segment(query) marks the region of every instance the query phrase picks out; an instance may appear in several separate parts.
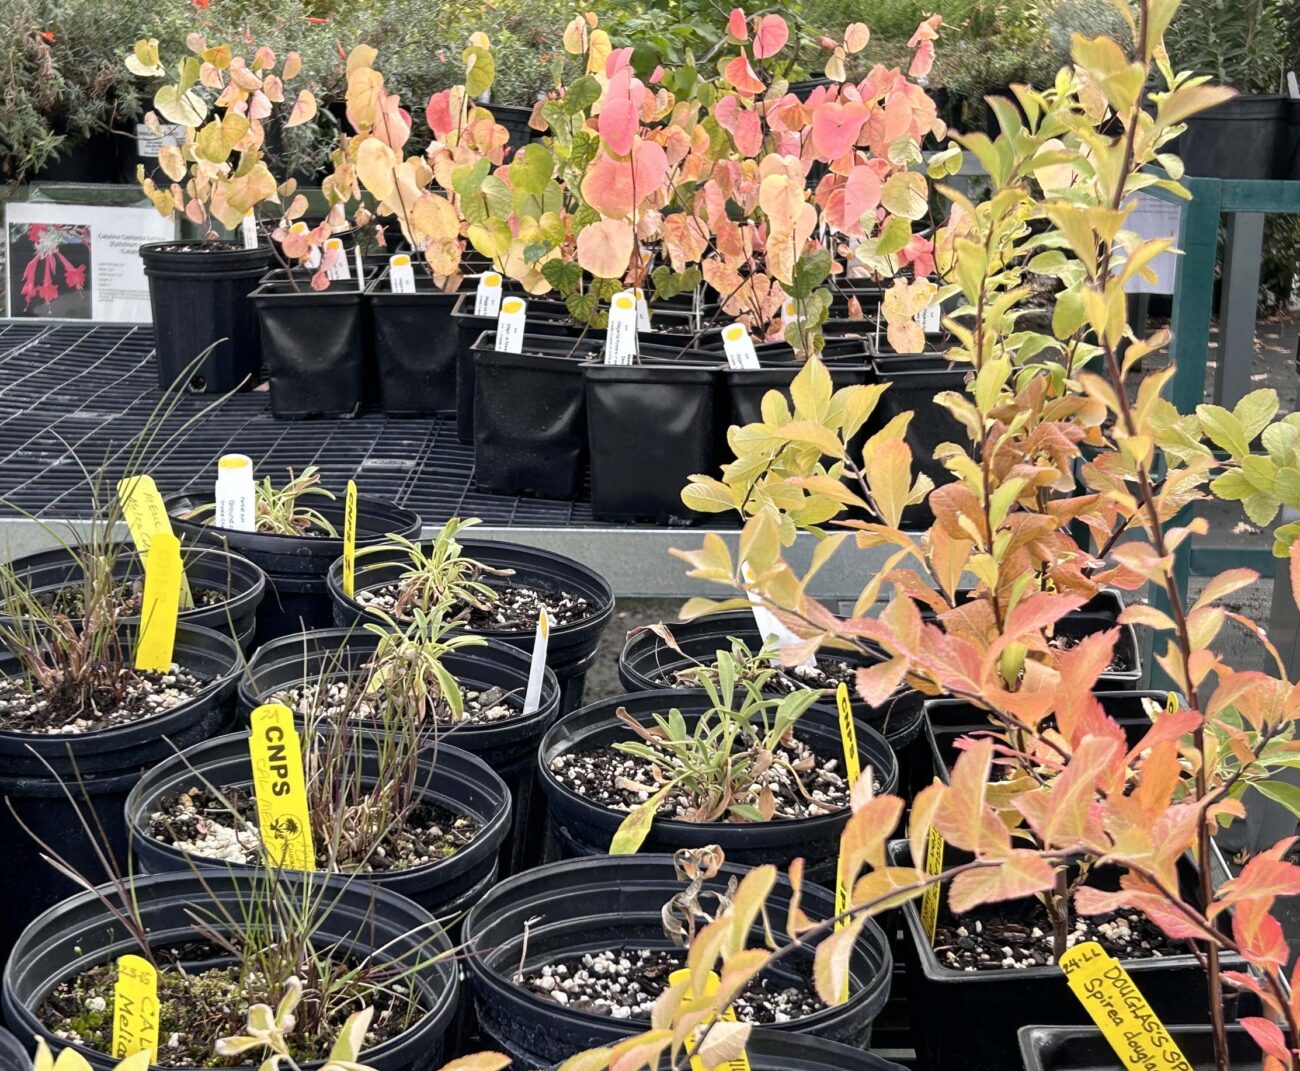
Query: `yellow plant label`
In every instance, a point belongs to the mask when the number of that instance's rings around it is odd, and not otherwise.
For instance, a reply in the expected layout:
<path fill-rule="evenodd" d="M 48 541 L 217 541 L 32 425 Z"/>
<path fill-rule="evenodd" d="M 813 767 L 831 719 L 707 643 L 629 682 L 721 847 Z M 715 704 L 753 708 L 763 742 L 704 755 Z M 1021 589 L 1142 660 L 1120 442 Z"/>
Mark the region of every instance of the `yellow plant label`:
<path fill-rule="evenodd" d="M 845 760 L 846 779 L 850 788 L 855 784 L 860 773 L 860 762 L 854 721 L 847 684 L 842 682 L 838 686 L 836 696 L 842 742 Z"/>
<path fill-rule="evenodd" d="M 354 596 L 355 576 L 357 506 L 357 493 L 354 481 L 349 480 L 346 487 L 343 546 L 343 586 L 345 594 L 350 597 Z"/>
<path fill-rule="evenodd" d="M 157 973 L 153 965 L 138 955 L 128 954 L 117 959 L 118 976 L 114 986 L 114 1000 L 112 1038 L 112 1056 L 119 1060 L 143 1051 L 151 1053 L 151 1063 L 158 1063 L 159 1005 L 157 986 Z"/>
<path fill-rule="evenodd" d="M 134 663 L 137 670 L 167 673 L 172 667 L 182 575 L 179 540 L 169 532 L 155 531 L 151 538 L 151 549 L 145 560 L 145 579 Z"/>
<path fill-rule="evenodd" d="M 1172 715 L 1177 713 L 1180 707 L 1178 696 L 1172 690 L 1167 694 L 1166 707 L 1167 714 Z"/>
<path fill-rule="evenodd" d="M 932 945 L 935 937 L 940 899 L 941 883 L 936 881 L 927 886 L 923 894 L 920 911 L 922 923 Z M 944 839 L 932 825 L 927 832 L 925 871 L 928 876 L 937 876 L 942 872 L 944 856 Z"/>
<path fill-rule="evenodd" d="M 691 1071 L 752 1071 L 747 1055 L 743 1051 L 735 1057 L 714 1065 L 706 1065 L 699 1055 L 691 1055 Z M 691 972 L 689 968 L 684 968 L 671 973 L 669 977 L 670 986 L 685 981 L 688 985 L 687 1000 L 694 998 L 689 983 Z M 704 998 L 711 998 L 718 990 L 720 982 L 717 972 L 709 972 L 706 979 Z M 730 1005 L 722 1011 L 720 1018 L 724 1021 L 731 1022 L 737 1021 L 734 1010 Z M 688 1044 L 693 1047 L 696 1036 L 693 1032 Z"/>
<path fill-rule="evenodd" d="M 171 523 L 162 498 L 151 476 L 143 475 L 120 480 L 117 485 L 118 499 L 133 542 L 143 561 L 147 561 L 153 535 L 157 532 L 172 533 Z M 184 610 L 194 606 L 189 586 L 182 572 L 182 580 L 179 605 Z"/>
<path fill-rule="evenodd" d="M 261 835 L 269 860 L 280 867 L 307 871 L 315 870 L 315 855 L 306 795 L 301 745 L 290 708 L 280 704 L 265 704 L 253 710 L 249 745 Z"/>
<path fill-rule="evenodd" d="M 1192 1071 L 1192 1067 L 1143 996 L 1122 964 L 1095 942 L 1087 941 L 1076 945 L 1061 957 L 1060 964 L 1071 990 L 1083 1005 L 1110 1045 L 1124 1068 L 1144 1071 Z"/>

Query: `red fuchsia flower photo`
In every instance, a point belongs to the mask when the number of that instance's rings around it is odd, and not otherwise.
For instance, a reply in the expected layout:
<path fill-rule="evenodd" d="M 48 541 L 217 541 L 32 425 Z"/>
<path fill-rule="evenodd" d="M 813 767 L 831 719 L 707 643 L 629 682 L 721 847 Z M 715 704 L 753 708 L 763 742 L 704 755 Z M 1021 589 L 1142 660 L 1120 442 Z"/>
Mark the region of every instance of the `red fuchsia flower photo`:
<path fill-rule="evenodd" d="M 20 272 L 20 290 L 24 314 L 30 314 L 33 302 L 39 302 L 48 315 L 56 298 L 73 291 L 85 293 L 90 259 L 90 232 L 87 226 L 35 223 L 15 226 L 14 230 L 20 233 L 11 236 L 15 263 L 19 263 L 30 246 L 30 255 Z"/>

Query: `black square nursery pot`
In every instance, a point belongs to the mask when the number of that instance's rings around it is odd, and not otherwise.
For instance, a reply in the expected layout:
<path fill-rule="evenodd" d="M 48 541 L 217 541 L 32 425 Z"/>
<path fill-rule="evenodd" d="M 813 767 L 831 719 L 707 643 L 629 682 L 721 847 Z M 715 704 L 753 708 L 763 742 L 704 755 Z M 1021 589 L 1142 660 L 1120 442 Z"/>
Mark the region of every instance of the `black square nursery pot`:
<path fill-rule="evenodd" d="M 440 291 L 426 273 L 416 272 L 414 293 L 396 293 L 391 290 L 390 272 L 386 270 L 367 288 L 372 344 L 383 411 L 391 416 L 426 416 L 456 409 L 456 361 L 460 339 L 450 313 L 461 295 Z"/>
<path fill-rule="evenodd" d="M 712 473 L 718 466 L 716 421 L 717 391 L 722 365 L 714 363 L 714 355 L 695 351 L 673 352 L 670 347 L 642 346 L 639 365 L 587 364 L 584 375 L 591 460 L 592 512 L 597 519 L 620 521 L 648 520 L 669 525 L 693 523 L 698 517 L 682 502 L 681 493 L 693 473 Z"/>
<path fill-rule="evenodd" d="M 533 494 L 547 498 L 573 499 L 582 488 L 587 456 L 587 428 L 582 365 L 594 355 L 601 343 L 560 336 L 525 333 L 521 354 L 496 350 L 496 331 L 485 331 L 471 349 L 475 364 L 474 407 L 475 474 L 479 489 L 498 494 Z"/>
<path fill-rule="evenodd" d="M 1092 1026 L 1026 1026 L 1019 1031 L 1019 1043 L 1025 1071 L 1108 1071 L 1119 1066 L 1119 1060 L 1110 1044 L 1098 1029 Z M 1183 1026 L 1166 1021 L 1165 1026 L 1194 1071 L 1215 1071 L 1216 1063 L 1212 1030 L 1207 1026 Z M 1228 1053 L 1232 1067 L 1252 1067 L 1260 1062 L 1260 1049 L 1242 1027 L 1230 1026 L 1227 1030 Z M 1162 1052 L 1159 1066 L 1179 1066 Z"/>
<path fill-rule="evenodd" d="M 193 392 L 222 393 L 256 384 L 261 362 L 261 344 L 256 311 L 250 297 L 266 270 L 269 251 L 264 247 L 247 250 L 230 241 L 151 242 L 140 247 L 140 254 L 149 283 L 159 387 L 169 389 L 199 356 L 212 347 L 197 367 L 190 371 L 186 387 Z"/>
<path fill-rule="evenodd" d="M 271 410 L 278 419 L 300 419 L 315 416 L 351 417 L 359 413 L 366 396 L 366 346 L 367 338 L 365 281 L 338 280 L 322 291 L 312 291 L 307 273 L 271 272 L 252 296 L 260 324 L 263 355 L 269 370 Z"/>

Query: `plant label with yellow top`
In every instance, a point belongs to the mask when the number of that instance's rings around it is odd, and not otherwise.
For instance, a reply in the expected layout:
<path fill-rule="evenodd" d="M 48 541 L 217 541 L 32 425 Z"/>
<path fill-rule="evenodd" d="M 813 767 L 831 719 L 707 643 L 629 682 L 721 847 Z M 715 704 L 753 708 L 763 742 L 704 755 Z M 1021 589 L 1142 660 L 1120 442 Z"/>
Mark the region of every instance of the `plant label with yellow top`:
<path fill-rule="evenodd" d="M 937 920 L 940 901 L 941 884 L 937 880 L 926 887 L 922 897 L 920 911 L 921 921 L 930 942 L 933 946 L 937 927 Z M 943 870 L 945 844 L 943 838 L 936 828 L 931 826 L 927 832 L 925 870 L 927 876 L 937 877 Z"/>
<path fill-rule="evenodd" d="M 389 262 L 389 278 L 391 293 L 414 293 L 416 289 L 414 273 L 411 258 L 409 254 L 402 253 L 391 256 Z"/>
<path fill-rule="evenodd" d="M 160 1011 L 157 987 L 157 972 L 153 965 L 138 955 L 126 954 L 117 959 L 118 976 L 114 986 L 112 1042 L 112 1056 L 120 1060 L 147 1050 L 150 1054 L 152 1063 L 157 1063 Z"/>
<path fill-rule="evenodd" d="M 118 482 L 117 489 L 118 499 L 133 542 L 146 564 L 153 535 L 158 532 L 172 533 L 171 523 L 162 498 L 151 476 L 142 475 L 124 479 Z M 179 603 L 181 609 L 188 609 L 194 606 L 191 591 L 182 570 Z"/>
<path fill-rule="evenodd" d="M 315 870 L 315 853 L 308 810 L 300 739 L 289 708 L 280 704 L 265 704 L 252 711 L 249 744 L 261 836 L 270 861 L 281 867 L 306 871 Z"/>
<path fill-rule="evenodd" d="M 242 220 L 241 233 L 244 249 L 255 249 L 258 245 L 258 235 L 255 215 L 250 211 Z"/>
<path fill-rule="evenodd" d="M 1192 1066 L 1136 986 L 1126 969 L 1097 942 L 1087 941 L 1076 945 L 1062 956 L 1060 964 L 1071 990 L 1083 1005 L 1114 1051 L 1122 1067 L 1136 1071 L 1192 1071 Z"/>
<path fill-rule="evenodd" d="M 636 300 L 636 324 L 638 332 L 648 332 L 652 330 L 652 324 L 649 310 L 644 290 L 636 288 L 634 292 Z"/>
<path fill-rule="evenodd" d="M 542 610 L 539 614 L 532 653 L 528 680 L 523 710 L 524 714 L 534 713 L 540 706 L 549 642 L 551 622 L 547 611 Z"/>
<path fill-rule="evenodd" d="M 613 296 L 608 317 L 604 363 L 610 365 L 632 365 L 637 353 L 637 303 L 634 291 L 629 289 L 617 293 Z"/>
<path fill-rule="evenodd" d="M 345 503 L 343 545 L 343 586 L 346 596 L 353 597 L 355 590 L 356 529 L 357 521 L 357 494 L 355 482 L 349 479 L 346 490 Z"/>
<path fill-rule="evenodd" d="M 526 316 L 527 304 L 523 299 L 512 296 L 502 300 L 497 320 L 496 349 L 501 352 L 518 354 L 522 352 L 524 335 L 526 328 Z"/>
<path fill-rule="evenodd" d="M 735 322 L 722 329 L 725 356 L 730 367 L 737 370 L 754 370 L 761 368 L 753 342 L 745 325 L 740 322 Z"/>
<path fill-rule="evenodd" d="M 235 531 L 256 532 L 256 490 L 252 460 L 245 454 L 227 454 L 219 458 L 217 478 L 215 488 L 215 523 L 218 528 Z"/>
<path fill-rule="evenodd" d="M 476 290 L 475 296 L 474 315 L 485 317 L 497 316 L 499 312 L 502 298 L 502 276 L 496 272 L 487 272 L 480 277 Z"/>
<path fill-rule="evenodd" d="M 139 628 L 134 663 L 136 670 L 167 673 L 172 665 L 181 588 L 182 572 L 179 540 L 169 532 L 153 533 L 150 552 L 145 560 L 145 575 Z"/>
<path fill-rule="evenodd" d="M 742 1052 L 733 1058 L 714 1065 L 707 1065 L 698 1054 L 691 1056 L 691 1071 L 752 1071 L 746 1052 Z M 691 972 L 689 967 L 670 972 L 669 979 L 670 986 L 685 981 L 687 985 L 687 1000 L 693 999 L 693 992 L 689 984 Z M 711 971 L 706 978 L 704 998 L 711 998 L 718 990 L 720 983 L 718 975 Z M 734 1010 L 730 1005 L 721 1012 L 721 1021 L 730 1022 L 737 1021 Z M 694 1046 L 698 1031 L 692 1033 L 687 1046 Z"/>
<path fill-rule="evenodd" d="M 326 271 L 327 278 L 334 281 L 344 281 L 352 279 L 347 257 L 341 239 L 333 237 L 326 240 L 325 249 L 326 256 L 330 263 Z"/>
<path fill-rule="evenodd" d="M 321 252 L 320 247 L 312 245 L 309 249 L 303 266 L 310 270 L 315 270 L 321 262 Z M 302 237 L 308 236 L 310 229 L 304 221 L 296 221 L 289 229 L 291 234 Z"/>

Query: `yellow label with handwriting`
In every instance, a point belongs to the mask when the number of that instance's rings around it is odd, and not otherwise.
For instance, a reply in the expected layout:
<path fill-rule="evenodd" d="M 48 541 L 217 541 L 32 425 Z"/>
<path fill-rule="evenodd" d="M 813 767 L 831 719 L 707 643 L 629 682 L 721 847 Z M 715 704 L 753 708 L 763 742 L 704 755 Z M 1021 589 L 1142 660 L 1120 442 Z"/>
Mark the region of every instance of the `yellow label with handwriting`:
<path fill-rule="evenodd" d="M 928 885 L 923 894 L 920 911 L 922 923 L 932 945 L 934 941 L 937 925 L 941 885 L 937 881 Z M 931 826 L 927 832 L 925 870 L 927 875 L 933 877 L 939 875 L 943 869 L 945 843 L 943 838 L 935 827 Z"/>
<path fill-rule="evenodd" d="M 151 476 L 142 475 L 120 480 L 117 486 L 118 499 L 133 542 L 146 563 L 154 532 L 172 533 L 171 523 L 162 498 Z M 190 610 L 194 605 L 189 586 L 182 571 L 179 607 Z"/>
<path fill-rule="evenodd" d="M 306 871 L 315 870 L 315 854 L 306 794 L 301 744 L 290 709 L 282 704 L 264 704 L 252 712 L 249 745 L 261 836 L 269 860 L 280 867 Z"/>
<path fill-rule="evenodd" d="M 119 1060 L 143 1051 L 151 1053 L 151 1063 L 157 1063 L 160 1013 L 157 986 L 157 972 L 153 965 L 138 955 L 128 954 L 117 959 L 118 976 L 114 986 L 113 1026 L 112 1031 L 112 1056 Z"/>
<path fill-rule="evenodd" d="M 1062 956 L 1060 964 L 1071 990 L 1083 1005 L 1114 1051 L 1122 1067 L 1136 1071 L 1192 1071 L 1192 1067 L 1121 963 L 1103 949 L 1097 942 L 1087 941 L 1076 945 Z"/>
<path fill-rule="evenodd" d="M 714 1065 L 706 1065 L 699 1055 L 691 1055 L 691 1071 L 751 1071 L 747 1054 L 742 1051 L 738 1056 Z M 691 972 L 688 967 L 670 973 L 669 984 L 673 985 L 684 981 L 688 984 L 687 999 L 693 999 L 693 992 L 689 984 Z M 720 985 L 719 976 L 714 972 L 709 972 L 706 978 L 704 998 L 710 998 L 715 995 Z M 728 1022 L 736 1021 L 735 1011 L 730 1005 L 721 1012 L 721 1020 Z M 694 1032 L 687 1044 L 693 1047 L 695 1042 Z"/>
<path fill-rule="evenodd" d="M 356 533 L 357 517 L 357 493 L 354 481 L 349 480 L 346 487 L 343 546 L 343 586 L 345 594 L 349 597 L 354 596 L 355 582 Z"/>
<path fill-rule="evenodd" d="M 179 540 L 169 532 L 158 531 L 152 534 L 150 551 L 145 560 L 145 577 L 134 663 L 136 670 L 167 673 L 172 667 L 176 632 L 182 572 Z"/>
<path fill-rule="evenodd" d="M 1175 692 L 1171 691 L 1167 693 L 1166 708 L 1167 714 L 1172 715 L 1178 713 L 1180 707 L 1179 698 Z"/>

